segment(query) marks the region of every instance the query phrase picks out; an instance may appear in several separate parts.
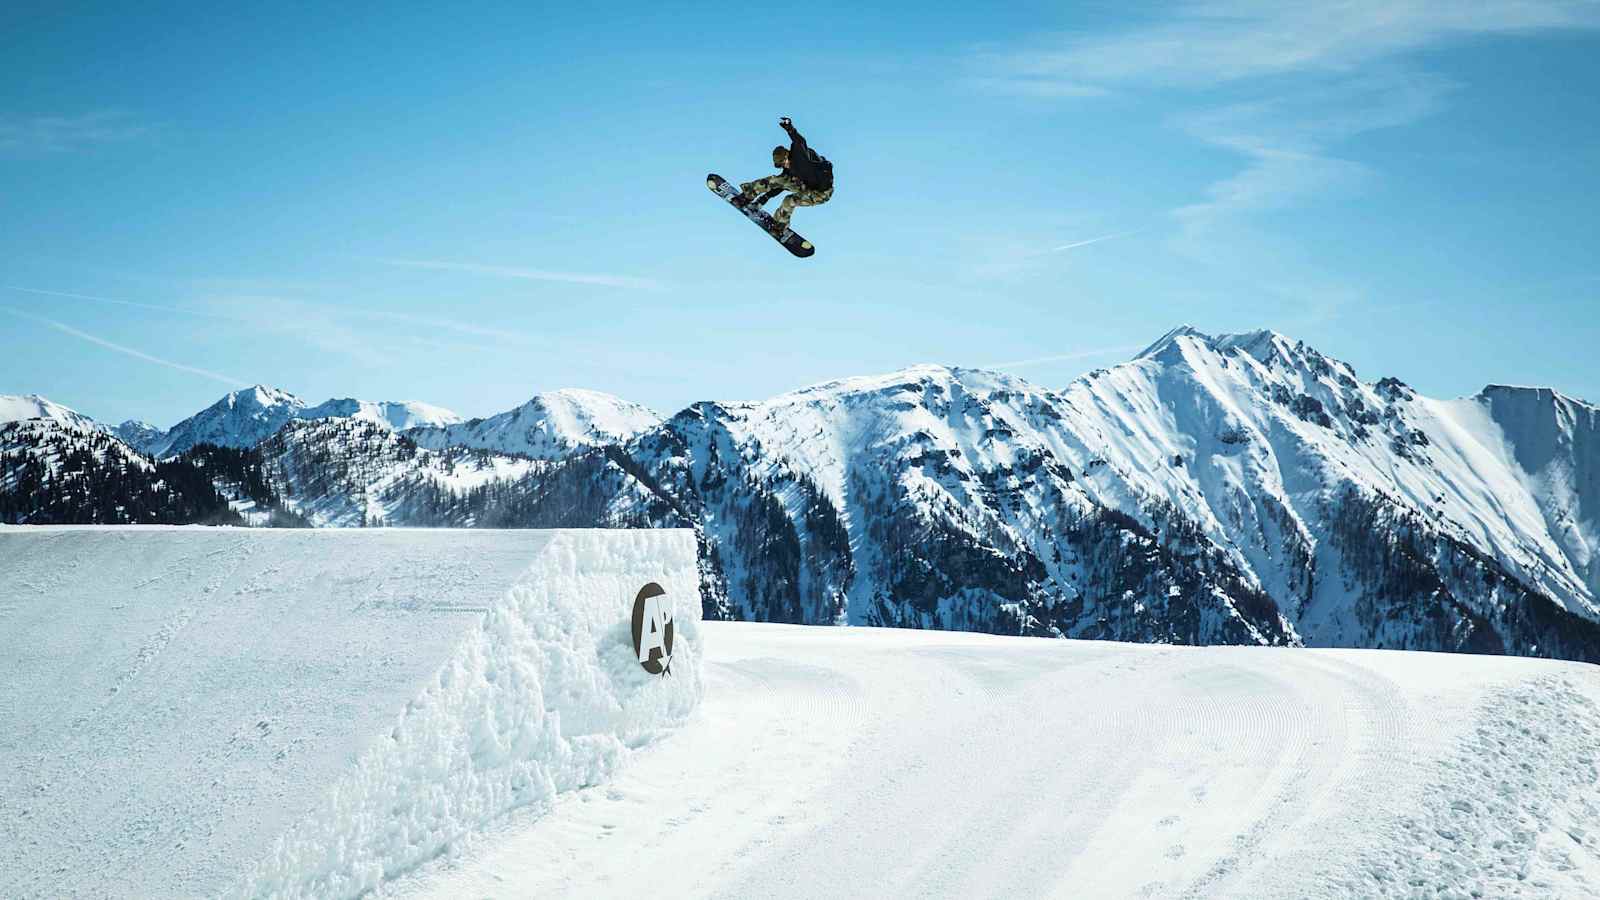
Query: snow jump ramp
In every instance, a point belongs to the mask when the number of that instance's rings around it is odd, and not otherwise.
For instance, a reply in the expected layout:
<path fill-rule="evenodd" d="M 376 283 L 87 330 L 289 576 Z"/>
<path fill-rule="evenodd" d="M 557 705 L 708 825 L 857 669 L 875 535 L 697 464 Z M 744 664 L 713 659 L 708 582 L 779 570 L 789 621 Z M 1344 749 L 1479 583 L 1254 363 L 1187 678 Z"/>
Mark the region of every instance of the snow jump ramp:
<path fill-rule="evenodd" d="M 131 896 L 334 897 L 359 895 L 447 850 L 452 841 L 512 809 L 549 803 L 558 793 L 604 780 L 631 751 L 683 722 L 700 699 L 700 610 L 694 540 L 690 531 L 290 531 L 149 527 L 125 528 L 0 528 L 0 847 L 0 896 Z M 671 599 L 675 634 L 669 672 L 653 675 L 638 660 L 630 612 L 650 582 Z"/>

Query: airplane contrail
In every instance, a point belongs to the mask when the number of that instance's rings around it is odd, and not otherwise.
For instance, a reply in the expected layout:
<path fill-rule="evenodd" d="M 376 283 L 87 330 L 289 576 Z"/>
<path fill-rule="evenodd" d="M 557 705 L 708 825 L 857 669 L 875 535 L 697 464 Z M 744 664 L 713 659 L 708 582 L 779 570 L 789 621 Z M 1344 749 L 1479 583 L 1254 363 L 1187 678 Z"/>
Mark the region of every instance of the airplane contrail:
<path fill-rule="evenodd" d="M 1065 244 L 1042 252 L 1045 253 L 1055 253 L 1060 252 L 1138 233 L 1137 230 L 1130 230 Z"/>
<path fill-rule="evenodd" d="M 419 316 L 388 310 L 377 310 L 298 300 L 286 301 L 287 305 L 315 309 L 337 316 L 372 319 L 385 319 L 435 329 L 445 329 L 473 335 L 494 337 L 521 343 L 528 343 L 531 338 L 521 333 L 453 320 Z M 240 323 L 258 327 L 263 324 L 259 319 L 233 314 L 183 307 L 146 303 L 64 291 L 39 289 L 14 285 L 0 285 L 3 289 L 39 295 L 68 298 Z M 279 317 L 271 326 L 297 334 L 303 334 L 297 323 Z"/>
<path fill-rule="evenodd" d="M 0 306 L 0 308 L 17 316 L 37 322 L 67 334 L 97 345 L 141 360 L 212 379 L 234 387 L 248 387 L 251 383 L 227 375 L 157 357 L 134 348 L 128 347 L 82 331 L 55 320 L 39 316 L 10 307 Z"/>
<path fill-rule="evenodd" d="M 245 321 L 231 316 L 201 310 L 115 299 L 62 291 L 48 290 L 11 285 L 0 285 L 6 289 L 26 293 L 75 299 L 146 309 L 183 314 L 205 318 Z"/>
<path fill-rule="evenodd" d="M 446 261 L 387 258 L 373 258 L 372 262 L 392 266 L 438 270 L 458 271 L 507 278 L 651 290 L 658 290 L 663 286 L 653 279 L 607 274 L 574 273 L 515 267 Z"/>

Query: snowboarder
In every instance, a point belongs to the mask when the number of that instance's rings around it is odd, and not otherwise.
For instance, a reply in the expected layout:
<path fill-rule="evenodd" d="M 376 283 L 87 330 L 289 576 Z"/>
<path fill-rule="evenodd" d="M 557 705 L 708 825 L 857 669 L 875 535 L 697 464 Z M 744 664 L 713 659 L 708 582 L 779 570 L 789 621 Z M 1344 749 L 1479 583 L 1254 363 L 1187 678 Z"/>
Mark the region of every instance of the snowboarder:
<path fill-rule="evenodd" d="M 771 217 L 781 228 L 787 228 L 796 207 L 821 205 L 832 198 L 834 185 L 832 164 L 809 147 L 806 141 L 793 126 L 791 119 L 783 116 L 778 122 L 792 140 L 791 147 L 776 146 L 772 151 L 773 165 L 782 171 L 776 174 L 740 185 L 741 206 L 754 205 L 759 208 L 782 191 L 791 191 Z"/>

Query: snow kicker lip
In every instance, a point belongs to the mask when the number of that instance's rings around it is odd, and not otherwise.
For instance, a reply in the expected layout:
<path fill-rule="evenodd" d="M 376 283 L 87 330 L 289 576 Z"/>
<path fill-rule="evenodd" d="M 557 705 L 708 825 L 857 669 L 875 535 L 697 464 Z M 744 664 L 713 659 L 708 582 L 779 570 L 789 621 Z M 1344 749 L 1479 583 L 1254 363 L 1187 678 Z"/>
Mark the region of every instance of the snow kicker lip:
<path fill-rule="evenodd" d="M 0 730 L 0 796 L 17 799 L 16 815 L 0 816 L 0 836 L 28 850 L 0 856 L 0 896 L 64 895 L 347 897 L 370 891 L 512 808 L 543 805 L 563 791 L 604 781 L 638 748 L 682 723 L 701 698 L 698 589 L 694 539 L 689 531 L 290 531 L 154 527 L 0 528 L 0 583 L 29 586 L 0 608 L 7 627 L 0 627 L 0 709 L 17 711 Z M 672 679 L 641 670 L 630 642 L 631 605 L 644 582 L 673 597 Z"/>

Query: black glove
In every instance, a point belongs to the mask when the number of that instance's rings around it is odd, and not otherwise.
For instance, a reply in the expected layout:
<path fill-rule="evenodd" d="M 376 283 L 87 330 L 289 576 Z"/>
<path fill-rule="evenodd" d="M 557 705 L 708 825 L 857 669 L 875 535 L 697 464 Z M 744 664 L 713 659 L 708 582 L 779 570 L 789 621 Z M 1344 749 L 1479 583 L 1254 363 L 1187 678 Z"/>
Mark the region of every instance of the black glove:
<path fill-rule="evenodd" d="M 788 117 L 781 117 L 779 121 L 780 127 L 787 129 L 792 128 L 792 120 Z"/>

